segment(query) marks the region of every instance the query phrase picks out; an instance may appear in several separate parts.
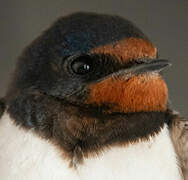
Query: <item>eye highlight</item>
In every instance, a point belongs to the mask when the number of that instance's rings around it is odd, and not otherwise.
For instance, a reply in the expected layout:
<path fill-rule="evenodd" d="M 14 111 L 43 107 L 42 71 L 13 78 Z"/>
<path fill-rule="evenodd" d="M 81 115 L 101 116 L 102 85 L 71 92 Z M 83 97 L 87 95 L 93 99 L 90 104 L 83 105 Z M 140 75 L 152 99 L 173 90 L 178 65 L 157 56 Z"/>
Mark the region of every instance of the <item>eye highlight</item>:
<path fill-rule="evenodd" d="M 85 75 L 93 71 L 93 62 L 91 57 L 87 55 L 82 55 L 84 56 L 80 56 L 73 60 L 71 63 L 70 67 L 73 73 L 79 75 Z"/>

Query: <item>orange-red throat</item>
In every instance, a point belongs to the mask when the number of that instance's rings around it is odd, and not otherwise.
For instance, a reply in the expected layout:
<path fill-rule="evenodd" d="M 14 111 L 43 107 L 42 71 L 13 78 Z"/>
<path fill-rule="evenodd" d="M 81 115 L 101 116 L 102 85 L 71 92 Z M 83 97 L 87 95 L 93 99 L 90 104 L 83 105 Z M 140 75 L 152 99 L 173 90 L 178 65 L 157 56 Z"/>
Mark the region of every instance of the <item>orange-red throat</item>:
<path fill-rule="evenodd" d="M 166 109 L 167 100 L 168 92 L 166 84 L 160 76 L 156 74 L 143 74 L 131 78 L 126 81 L 123 77 L 117 78 L 110 77 L 96 84 L 89 85 L 89 95 L 88 99 L 86 103 L 89 104 L 94 104 L 100 106 L 105 105 L 109 107 L 109 112 L 130 112 L 153 111 L 165 111 Z"/>
<path fill-rule="evenodd" d="M 130 112 L 153 111 L 165 111 L 166 109 L 168 94 L 168 92 L 166 84 L 162 78 L 158 73 L 160 70 L 164 68 L 163 65 L 165 66 L 169 65 L 166 61 L 166 64 L 159 60 L 159 64 L 157 66 L 157 60 L 153 60 L 156 62 L 154 64 L 148 65 L 153 61 L 152 59 L 156 58 L 156 48 L 148 41 L 143 39 L 137 38 L 130 38 L 102 46 L 101 46 L 92 50 L 93 53 L 97 53 L 108 54 L 117 58 L 120 63 L 125 64 L 130 62 L 134 62 L 134 60 L 146 59 L 150 59 L 144 68 L 140 66 L 136 69 L 128 69 L 127 73 L 117 76 L 110 76 L 96 83 L 89 85 L 89 96 L 85 103 L 100 106 L 104 105 L 108 107 L 110 112 Z M 158 71 L 154 71 L 157 69 Z"/>

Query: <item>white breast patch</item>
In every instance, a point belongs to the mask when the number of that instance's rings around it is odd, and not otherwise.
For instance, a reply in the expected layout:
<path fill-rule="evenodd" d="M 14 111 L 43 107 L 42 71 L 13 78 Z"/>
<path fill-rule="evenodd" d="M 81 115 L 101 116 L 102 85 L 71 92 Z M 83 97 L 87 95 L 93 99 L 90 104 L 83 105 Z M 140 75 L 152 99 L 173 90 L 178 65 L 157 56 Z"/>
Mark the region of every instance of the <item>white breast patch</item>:
<path fill-rule="evenodd" d="M 84 160 L 84 164 L 78 166 L 77 170 L 69 167 L 69 162 L 63 159 L 59 154 L 55 147 L 51 143 L 44 140 L 32 133 L 32 131 L 26 131 L 19 128 L 14 125 L 7 114 L 5 114 L 0 121 L 0 180 L 140 180 L 179 180 L 181 179 L 176 157 L 169 135 L 167 128 L 165 127 L 157 137 L 151 138 L 149 142 L 142 142 L 124 147 L 113 147 L 108 149 L 97 157 L 91 157 Z"/>

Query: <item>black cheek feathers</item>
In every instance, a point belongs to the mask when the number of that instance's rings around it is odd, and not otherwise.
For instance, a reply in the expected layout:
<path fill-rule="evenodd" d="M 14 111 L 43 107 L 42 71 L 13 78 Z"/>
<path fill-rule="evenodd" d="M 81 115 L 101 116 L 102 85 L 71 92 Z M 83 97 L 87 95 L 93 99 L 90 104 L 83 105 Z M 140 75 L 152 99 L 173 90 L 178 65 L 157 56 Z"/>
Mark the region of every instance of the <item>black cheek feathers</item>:
<path fill-rule="evenodd" d="M 50 109 L 48 112 L 47 104 L 49 104 L 49 98 L 41 95 L 39 94 L 25 94 L 23 93 L 22 95 L 18 96 L 13 100 L 9 103 L 8 110 L 7 110 L 10 115 L 12 119 L 14 119 L 16 124 L 24 128 L 29 129 L 33 129 L 37 132 L 39 132 L 42 137 L 48 138 L 52 137 L 53 126 L 53 122 L 54 118 L 58 118 L 53 115 L 53 117 L 50 113 Z M 55 106 L 52 108 L 56 108 Z"/>

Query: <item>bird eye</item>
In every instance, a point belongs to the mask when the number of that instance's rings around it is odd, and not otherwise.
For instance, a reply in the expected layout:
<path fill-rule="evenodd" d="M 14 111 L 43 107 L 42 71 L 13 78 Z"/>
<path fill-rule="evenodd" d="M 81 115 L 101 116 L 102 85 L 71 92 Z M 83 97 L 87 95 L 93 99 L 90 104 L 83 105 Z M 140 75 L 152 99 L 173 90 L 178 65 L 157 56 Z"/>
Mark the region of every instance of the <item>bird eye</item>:
<path fill-rule="evenodd" d="M 93 70 L 93 66 L 91 57 L 87 56 L 81 56 L 77 58 L 71 63 L 71 68 L 74 73 L 80 75 L 85 75 L 89 73 Z"/>

